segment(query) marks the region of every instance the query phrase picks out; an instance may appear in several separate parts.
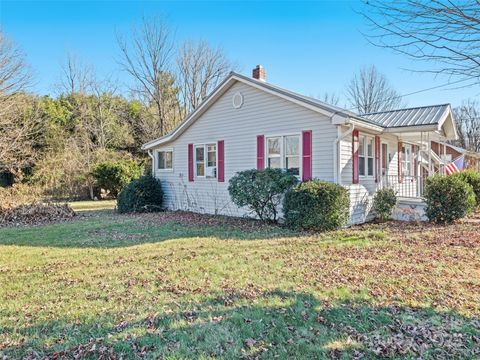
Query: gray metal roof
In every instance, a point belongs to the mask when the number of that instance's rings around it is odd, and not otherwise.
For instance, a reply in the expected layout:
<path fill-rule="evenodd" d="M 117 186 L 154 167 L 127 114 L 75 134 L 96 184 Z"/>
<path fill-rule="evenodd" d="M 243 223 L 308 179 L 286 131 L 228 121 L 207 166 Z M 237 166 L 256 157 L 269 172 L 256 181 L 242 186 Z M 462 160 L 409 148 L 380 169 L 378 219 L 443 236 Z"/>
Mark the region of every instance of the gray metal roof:
<path fill-rule="evenodd" d="M 370 120 L 383 127 L 388 128 L 413 126 L 428 125 L 434 125 L 439 123 L 450 106 L 449 104 L 438 105 L 419 107 L 372 113 L 360 115 L 363 117 Z"/>

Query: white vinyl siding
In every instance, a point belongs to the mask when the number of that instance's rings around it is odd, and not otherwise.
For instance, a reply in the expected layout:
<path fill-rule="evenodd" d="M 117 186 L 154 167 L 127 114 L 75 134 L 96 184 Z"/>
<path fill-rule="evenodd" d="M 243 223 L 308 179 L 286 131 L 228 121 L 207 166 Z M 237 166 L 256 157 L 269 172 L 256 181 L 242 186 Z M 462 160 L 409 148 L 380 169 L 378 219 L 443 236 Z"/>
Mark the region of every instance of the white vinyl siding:
<path fill-rule="evenodd" d="M 312 130 L 312 177 L 333 182 L 334 165 L 332 147 L 338 131 L 328 117 L 276 96 L 239 82 L 228 89 L 205 113 L 174 141 L 164 145 L 175 148 L 173 172 L 156 174 L 162 182 L 165 193 L 165 205 L 170 209 L 175 209 L 240 216 L 245 215 L 247 210 L 237 208 L 231 201 L 228 191 L 228 181 L 239 171 L 256 168 L 257 154 L 257 135 L 265 135 L 265 147 L 270 134 L 286 135 L 299 134 L 306 130 Z M 188 144 L 198 145 L 215 143 L 220 140 L 224 140 L 224 168 L 225 182 L 220 182 L 204 177 L 195 177 L 193 182 L 188 182 Z M 232 104 L 233 95 L 238 92 L 244 96 L 242 108 L 235 109 Z M 288 162 L 295 161 L 292 156 Z M 265 162 L 268 154 L 265 150 Z M 195 149 L 194 151 L 194 168 L 195 166 Z"/>

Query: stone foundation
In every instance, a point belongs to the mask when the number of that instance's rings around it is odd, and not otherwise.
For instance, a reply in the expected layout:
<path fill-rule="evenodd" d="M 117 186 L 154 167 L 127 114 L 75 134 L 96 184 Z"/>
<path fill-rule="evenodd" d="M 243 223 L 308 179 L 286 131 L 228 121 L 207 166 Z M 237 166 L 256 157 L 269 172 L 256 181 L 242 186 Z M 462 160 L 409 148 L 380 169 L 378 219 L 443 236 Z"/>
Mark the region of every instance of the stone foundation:
<path fill-rule="evenodd" d="M 410 198 L 400 198 L 397 205 L 392 214 L 392 219 L 396 220 L 405 221 L 426 221 L 425 211 L 426 205 L 422 199 Z"/>

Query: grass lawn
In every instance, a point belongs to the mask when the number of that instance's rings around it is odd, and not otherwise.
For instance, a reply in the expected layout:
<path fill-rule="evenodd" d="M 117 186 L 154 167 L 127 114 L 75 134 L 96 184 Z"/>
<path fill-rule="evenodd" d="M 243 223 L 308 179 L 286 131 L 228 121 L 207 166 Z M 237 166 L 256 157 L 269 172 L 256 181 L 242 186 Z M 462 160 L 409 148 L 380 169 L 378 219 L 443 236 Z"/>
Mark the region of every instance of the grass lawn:
<path fill-rule="evenodd" d="M 429 358 L 474 358 L 480 355 L 480 223 L 464 223 L 443 227 L 408 224 L 372 225 L 319 235 L 293 233 L 277 227 L 259 226 L 255 222 L 176 213 L 130 216 L 122 216 L 110 211 L 93 211 L 68 222 L 37 227 L 0 229 L 0 358 L 151 358 L 370 358 L 382 357 Z M 91 209 L 90 204 L 76 205 L 78 209 Z"/>
<path fill-rule="evenodd" d="M 115 209 L 116 205 L 116 200 L 100 200 L 98 201 L 77 201 L 69 203 L 69 204 L 73 209 L 74 211 L 78 212 L 82 212 L 100 210 L 111 210 Z"/>

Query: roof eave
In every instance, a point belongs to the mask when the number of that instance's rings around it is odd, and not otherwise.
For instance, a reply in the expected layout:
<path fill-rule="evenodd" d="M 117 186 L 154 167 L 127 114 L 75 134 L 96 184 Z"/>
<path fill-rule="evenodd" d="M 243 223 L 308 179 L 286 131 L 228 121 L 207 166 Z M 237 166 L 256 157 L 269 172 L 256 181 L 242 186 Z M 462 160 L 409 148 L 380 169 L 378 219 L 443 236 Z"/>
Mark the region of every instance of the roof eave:
<path fill-rule="evenodd" d="M 430 131 L 434 132 L 438 130 L 438 126 L 435 122 L 435 124 L 423 125 L 414 125 L 395 127 L 390 127 L 385 129 L 385 133 L 404 133 L 413 132 L 426 131 Z"/>

